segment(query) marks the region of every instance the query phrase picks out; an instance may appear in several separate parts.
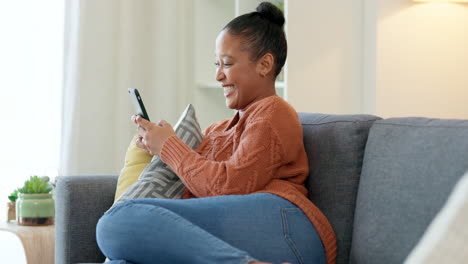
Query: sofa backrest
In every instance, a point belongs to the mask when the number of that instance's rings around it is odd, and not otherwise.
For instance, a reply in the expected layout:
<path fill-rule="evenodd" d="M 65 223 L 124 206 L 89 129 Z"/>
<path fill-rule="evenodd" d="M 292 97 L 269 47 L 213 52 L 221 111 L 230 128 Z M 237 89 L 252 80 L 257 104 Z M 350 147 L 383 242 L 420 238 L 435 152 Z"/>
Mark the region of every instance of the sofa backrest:
<path fill-rule="evenodd" d="M 443 205 L 455 184 L 468 168 L 468 120 L 447 120 L 420 118 L 395 118 L 376 121 L 371 128 L 366 147 L 356 206 L 350 263 L 366 264 L 383 263 L 387 264 L 402 263 L 421 237 L 433 218 Z"/>
<path fill-rule="evenodd" d="M 337 264 L 348 264 L 351 241 L 355 203 L 364 152 L 369 129 L 374 121 L 381 118 L 368 115 L 332 115 L 305 113 L 299 113 L 299 117 L 303 127 L 303 133 L 305 148 L 309 159 L 310 173 L 307 184 L 309 189 L 309 197 L 328 218 L 336 234 L 338 247 Z"/>

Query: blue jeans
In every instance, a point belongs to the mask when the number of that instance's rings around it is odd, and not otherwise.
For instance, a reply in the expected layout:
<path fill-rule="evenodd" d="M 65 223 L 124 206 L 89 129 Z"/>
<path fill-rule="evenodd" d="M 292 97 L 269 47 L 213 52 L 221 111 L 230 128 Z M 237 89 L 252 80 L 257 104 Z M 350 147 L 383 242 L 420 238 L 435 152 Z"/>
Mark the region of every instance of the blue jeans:
<path fill-rule="evenodd" d="M 283 262 L 325 264 L 324 248 L 314 227 L 300 209 L 288 201 L 276 195 L 264 193 L 245 195 L 232 195 L 180 200 L 148 198 L 131 200 L 117 205 L 108 212 L 99 220 L 96 233 L 98 244 L 101 250 L 113 263 L 158 264 L 177 264 L 181 263 L 200 264 L 244 264 L 256 260 L 275 263 Z"/>

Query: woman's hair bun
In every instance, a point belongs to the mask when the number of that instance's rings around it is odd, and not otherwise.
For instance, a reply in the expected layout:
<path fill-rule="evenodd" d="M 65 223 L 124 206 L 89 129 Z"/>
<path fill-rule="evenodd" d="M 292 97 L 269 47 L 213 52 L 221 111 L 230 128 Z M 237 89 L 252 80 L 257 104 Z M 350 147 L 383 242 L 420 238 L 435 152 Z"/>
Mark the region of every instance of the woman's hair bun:
<path fill-rule="evenodd" d="M 278 26 L 283 27 L 285 20 L 283 13 L 280 9 L 273 4 L 269 2 L 261 2 L 256 9 L 257 12 L 263 17 L 267 19 L 271 22 L 278 25 Z"/>

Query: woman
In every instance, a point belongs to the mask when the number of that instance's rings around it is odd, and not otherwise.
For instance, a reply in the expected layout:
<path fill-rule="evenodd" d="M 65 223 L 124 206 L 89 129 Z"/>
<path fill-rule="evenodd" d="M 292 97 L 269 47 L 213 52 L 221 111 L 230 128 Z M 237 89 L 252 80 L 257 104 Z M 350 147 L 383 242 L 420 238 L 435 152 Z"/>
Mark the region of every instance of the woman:
<path fill-rule="evenodd" d="M 164 121 L 155 124 L 138 117 L 132 117 L 138 128 L 138 146 L 153 155 L 159 155 L 179 176 L 186 187 L 183 198 L 179 200 L 159 199 L 136 199 L 117 205 L 100 219 L 97 229 L 98 244 L 105 255 L 117 263 L 209 263 L 266 263 L 258 261 L 301 263 L 334 263 L 336 255 L 335 236 L 326 218 L 306 197 L 307 193 L 304 182 L 308 175 L 308 163 L 303 144 L 302 129 L 295 110 L 275 93 L 274 83 L 286 60 L 287 45 L 283 28 L 284 22 L 283 13 L 271 3 L 261 3 L 255 12 L 237 17 L 224 27 L 216 40 L 216 78 L 223 87 L 227 107 L 238 110 L 233 118 L 215 123 L 206 129 L 205 138 L 196 151 L 192 150 L 176 136 L 171 125 Z"/>

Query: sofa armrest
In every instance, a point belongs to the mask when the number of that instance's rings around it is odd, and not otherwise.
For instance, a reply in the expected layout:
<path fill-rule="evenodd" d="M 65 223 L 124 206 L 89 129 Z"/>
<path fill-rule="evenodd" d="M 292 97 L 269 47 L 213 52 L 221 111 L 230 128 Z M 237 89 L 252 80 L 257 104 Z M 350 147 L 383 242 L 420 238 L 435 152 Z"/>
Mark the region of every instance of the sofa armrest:
<path fill-rule="evenodd" d="M 95 233 L 96 225 L 99 219 L 113 204 L 118 177 L 114 175 L 108 176 L 62 176 L 57 178 L 55 193 L 56 212 L 55 221 L 55 264 L 66 264 L 82 262 L 102 262 L 106 259 L 97 246 Z"/>

